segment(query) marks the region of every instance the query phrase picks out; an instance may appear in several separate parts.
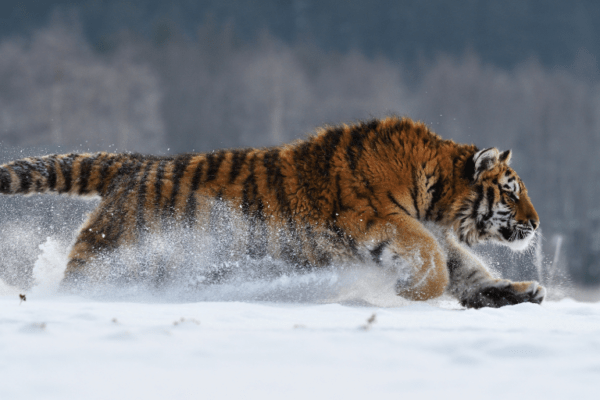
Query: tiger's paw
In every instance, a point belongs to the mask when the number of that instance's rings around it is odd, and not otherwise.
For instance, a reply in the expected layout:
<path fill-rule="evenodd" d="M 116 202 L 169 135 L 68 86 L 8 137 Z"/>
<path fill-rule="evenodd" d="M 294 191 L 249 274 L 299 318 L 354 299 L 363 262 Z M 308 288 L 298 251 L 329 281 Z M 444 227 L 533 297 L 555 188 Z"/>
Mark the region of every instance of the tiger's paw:
<path fill-rule="evenodd" d="M 462 305 L 468 308 L 475 308 L 490 307 L 497 308 L 508 305 L 512 305 L 527 302 L 539 304 L 542 302 L 546 294 L 546 289 L 535 282 L 520 282 L 500 281 L 492 285 L 485 286 L 474 292 L 460 302 Z"/>

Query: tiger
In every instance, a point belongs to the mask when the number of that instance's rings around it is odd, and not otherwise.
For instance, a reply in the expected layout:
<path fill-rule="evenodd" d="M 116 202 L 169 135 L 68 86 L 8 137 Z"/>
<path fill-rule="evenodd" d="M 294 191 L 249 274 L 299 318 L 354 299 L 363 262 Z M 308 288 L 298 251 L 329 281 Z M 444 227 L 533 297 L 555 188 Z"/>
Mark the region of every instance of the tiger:
<path fill-rule="evenodd" d="M 392 116 L 347 124 L 325 125 L 304 139 L 275 147 L 234 149 L 164 156 L 151 156 L 134 153 L 77 153 L 26 158 L 0 166 L 0 193 L 7 195 L 51 192 L 70 195 L 100 197 L 100 202 L 84 222 L 71 248 L 61 287 L 67 289 L 78 283 L 94 279 L 94 263 L 103 253 L 138 243 L 147 232 L 160 232 L 166 225 L 197 229 L 210 229 L 215 213 L 234 215 L 241 233 L 229 239 L 231 250 L 227 256 L 259 260 L 267 256 L 305 269 L 322 268 L 340 263 L 358 263 L 391 272 L 395 294 L 410 300 L 422 301 L 448 294 L 466 308 L 498 307 L 527 302 L 541 304 L 547 290 L 535 281 L 515 282 L 498 277 L 470 248 L 477 243 L 495 242 L 519 251 L 529 246 L 540 223 L 524 183 L 510 166 L 512 150 L 500 152 L 497 148 L 478 149 L 475 145 L 460 144 L 441 138 L 425 124 L 406 117 Z"/>

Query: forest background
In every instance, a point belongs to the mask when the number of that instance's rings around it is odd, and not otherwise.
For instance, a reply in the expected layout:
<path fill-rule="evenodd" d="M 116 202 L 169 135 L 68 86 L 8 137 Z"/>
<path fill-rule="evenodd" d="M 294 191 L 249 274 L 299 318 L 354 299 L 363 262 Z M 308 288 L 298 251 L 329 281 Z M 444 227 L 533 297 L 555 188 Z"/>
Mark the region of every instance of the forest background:
<path fill-rule="evenodd" d="M 600 286 L 600 75 L 597 63 L 600 47 L 600 2 L 590 0 L 558 1 L 526 0 L 491 1 L 345 0 L 117 1 L 113 0 L 51 1 L 24 1 L 0 3 L 0 163 L 26 155 L 88 150 L 129 151 L 161 154 L 210 150 L 226 147 L 275 145 L 303 137 L 317 126 L 395 114 L 422 120 L 443 137 L 479 146 L 513 150 L 513 165 L 526 184 L 541 218 L 543 265 L 566 272 L 576 285 Z M 44 236 L 68 223 L 78 224 L 85 207 L 74 201 L 37 197 L 2 201 L 0 212 L 4 227 L 0 233 L 0 276 L 8 283 L 16 282 L 15 259 L 31 266 Z M 508 258 L 507 274 L 539 274 L 540 254 Z M 29 231 L 19 234 L 23 220 L 33 222 L 42 232 L 33 239 Z"/>

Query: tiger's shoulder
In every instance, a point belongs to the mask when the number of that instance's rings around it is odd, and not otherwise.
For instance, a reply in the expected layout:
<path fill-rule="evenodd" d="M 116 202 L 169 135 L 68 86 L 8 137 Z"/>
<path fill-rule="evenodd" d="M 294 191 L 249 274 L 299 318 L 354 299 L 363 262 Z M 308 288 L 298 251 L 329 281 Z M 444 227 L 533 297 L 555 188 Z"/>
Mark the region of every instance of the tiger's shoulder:
<path fill-rule="evenodd" d="M 409 118 L 390 117 L 320 128 L 314 136 L 281 148 L 291 169 L 297 169 L 297 179 L 290 180 L 288 190 L 292 196 L 306 193 L 312 202 L 312 206 L 306 208 L 323 210 L 321 217 L 340 217 L 340 211 L 357 215 L 390 212 L 399 206 L 408 214 L 418 219 L 431 218 L 434 212 L 439 212 L 434 206 L 445 197 L 458 196 L 467 191 L 467 180 L 462 179 L 470 159 L 478 149 L 473 145 L 463 145 L 443 139 L 421 122 L 415 122 Z"/>

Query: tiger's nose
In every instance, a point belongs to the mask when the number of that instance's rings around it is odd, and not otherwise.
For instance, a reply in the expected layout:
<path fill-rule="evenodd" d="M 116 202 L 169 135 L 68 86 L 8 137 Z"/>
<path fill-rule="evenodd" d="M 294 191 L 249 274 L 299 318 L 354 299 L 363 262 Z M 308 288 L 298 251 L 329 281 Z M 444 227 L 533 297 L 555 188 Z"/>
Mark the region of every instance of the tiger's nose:
<path fill-rule="evenodd" d="M 530 219 L 529 222 L 531 225 L 534 231 L 535 230 L 538 228 L 539 224 L 539 220 L 534 219 Z"/>

